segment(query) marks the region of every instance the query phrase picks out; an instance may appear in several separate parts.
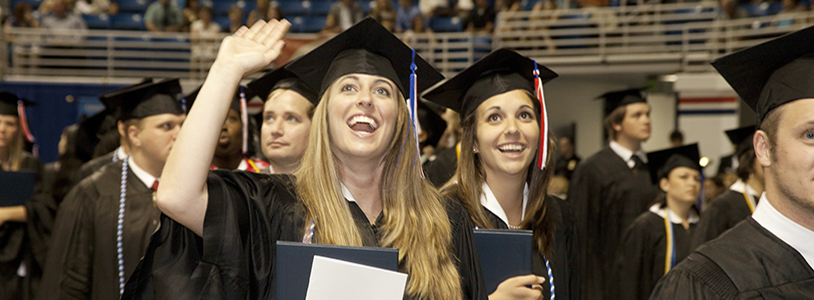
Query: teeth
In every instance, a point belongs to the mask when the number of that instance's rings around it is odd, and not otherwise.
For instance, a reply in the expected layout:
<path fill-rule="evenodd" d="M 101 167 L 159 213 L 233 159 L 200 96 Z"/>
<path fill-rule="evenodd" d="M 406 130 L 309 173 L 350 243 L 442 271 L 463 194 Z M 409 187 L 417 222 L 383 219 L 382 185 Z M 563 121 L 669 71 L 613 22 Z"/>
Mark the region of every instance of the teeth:
<path fill-rule="evenodd" d="M 358 123 L 365 123 L 370 125 L 374 130 L 378 128 L 378 125 L 375 120 L 369 117 L 361 115 L 357 116 L 355 116 L 348 121 L 348 126 L 352 127 Z"/>
<path fill-rule="evenodd" d="M 522 145 L 514 144 L 507 144 L 499 147 L 499 150 L 504 151 L 519 151 L 523 150 L 523 146 Z"/>

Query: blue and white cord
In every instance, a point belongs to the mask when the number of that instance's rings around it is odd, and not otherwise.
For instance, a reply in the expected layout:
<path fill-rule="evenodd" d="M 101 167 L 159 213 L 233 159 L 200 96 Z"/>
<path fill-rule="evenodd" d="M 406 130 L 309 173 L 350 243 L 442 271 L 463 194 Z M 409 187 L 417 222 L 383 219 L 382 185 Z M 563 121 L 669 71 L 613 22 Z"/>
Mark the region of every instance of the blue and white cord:
<path fill-rule="evenodd" d="M 123 294 L 125 285 L 123 251 L 123 228 L 125 209 L 126 186 L 128 167 L 128 163 L 130 156 L 129 154 L 124 160 L 122 166 L 121 181 L 120 200 L 117 227 L 117 252 L 118 268 L 119 282 L 120 298 Z"/>

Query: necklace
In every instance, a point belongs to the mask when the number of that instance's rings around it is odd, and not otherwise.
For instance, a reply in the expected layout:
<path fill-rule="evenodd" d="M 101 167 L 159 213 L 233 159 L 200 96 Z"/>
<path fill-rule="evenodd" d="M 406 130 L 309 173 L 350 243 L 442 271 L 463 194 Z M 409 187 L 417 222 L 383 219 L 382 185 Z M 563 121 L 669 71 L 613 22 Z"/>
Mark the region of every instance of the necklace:
<path fill-rule="evenodd" d="M 512 225 L 508 224 L 510 225 L 508 225 L 509 229 L 518 230 L 523 229 L 523 227 L 519 225 L 518 226 Z"/>

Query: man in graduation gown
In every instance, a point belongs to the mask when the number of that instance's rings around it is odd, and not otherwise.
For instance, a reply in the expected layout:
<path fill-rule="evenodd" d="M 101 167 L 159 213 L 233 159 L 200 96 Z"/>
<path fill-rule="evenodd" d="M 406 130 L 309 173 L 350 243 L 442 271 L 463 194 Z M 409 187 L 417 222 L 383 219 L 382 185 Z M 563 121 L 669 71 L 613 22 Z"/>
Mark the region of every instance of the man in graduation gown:
<path fill-rule="evenodd" d="M 221 169 L 234 170 L 240 170 L 254 172 L 259 172 L 268 167 L 269 164 L 259 159 L 248 157 L 249 151 L 248 123 L 243 123 L 249 121 L 242 103 L 246 103 L 254 97 L 255 93 L 250 89 L 239 86 L 235 93 L 226 119 L 223 124 L 221 132 L 210 167 L 211 170 Z M 185 97 L 190 106 L 194 105 L 194 101 L 200 91 L 200 87 Z"/>
<path fill-rule="evenodd" d="M 814 185 L 811 177 L 814 154 L 811 149 L 814 138 L 814 56 L 814 27 L 810 27 L 718 59 L 711 63 L 758 116 L 758 128 L 753 139 L 756 158 L 764 169 L 765 179 L 765 191 L 753 215 L 716 239 L 703 245 L 663 278 L 652 293 L 651 299 L 808 299 L 814 296 Z"/>
<path fill-rule="evenodd" d="M 124 130 L 131 152 L 128 158 L 106 165 L 77 185 L 69 194 L 60 207 L 54 241 L 54 247 L 49 255 L 44 282 L 45 288 L 38 299 L 118 299 L 126 279 L 133 271 L 143 255 L 152 233 L 157 229 L 160 212 L 152 201 L 165 162 L 185 116 L 175 92 L 180 90 L 177 78 L 147 85 L 121 90 L 107 99 L 112 106 L 120 107 Z"/>
<path fill-rule="evenodd" d="M 736 154 L 740 159 L 737 169 L 738 180 L 730 186 L 730 190 L 716 198 L 712 201 L 708 208 L 704 210 L 704 218 L 700 221 L 692 239 L 692 250 L 696 249 L 703 244 L 717 237 L 742 221 L 752 215 L 764 188 L 764 173 L 762 167 L 756 159 L 752 143 L 752 137 L 755 130 L 754 125 L 727 131 L 728 136 L 732 131 L 743 131 L 745 136 L 738 145 Z"/>
<path fill-rule="evenodd" d="M 617 294 L 615 290 L 617 283 L 613 270 L 615 255 L 624 232 L 634 219 L 647 210 L 656 197 L 657 191 L 651 182 L 645 154 L 640 145 L 650 137 L 650 108 L 640 90 L 634 89 L 605 94 L 605 127 L 611 139 L 609 146 L 580 163 L 573 174 L 567 197 L 575 211 L 579 236 L 581 299 L 607 299 Z"/>

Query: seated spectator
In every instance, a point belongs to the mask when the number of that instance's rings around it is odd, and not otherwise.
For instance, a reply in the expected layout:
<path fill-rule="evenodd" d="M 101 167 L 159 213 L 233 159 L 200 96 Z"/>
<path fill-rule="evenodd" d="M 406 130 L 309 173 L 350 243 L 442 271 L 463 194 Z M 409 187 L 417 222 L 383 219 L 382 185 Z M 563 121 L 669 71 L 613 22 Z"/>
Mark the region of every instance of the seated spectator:
<path fill-rule="evenodd" d="M 409 30 L 405 31 L 402 37 L 402 41 L 409 45 L 419 42 L 422 43 L 429 43 L 432 49 L 437 43 L 432 30 L 427 27 L 427 23 L 424 17 L 418 13 L 411 23 L 411 26 Z"/>
<path fill-rule="evenodd" d="M 457 16 L 455 10 L 455 6 L 453 1 L 447 0 L 418 0 L 418 6 L 420 11 L 422 15 L 426 16 L 428 19 L 432 17 L 444 17 Z"/>
<path fill-rule="evenodd" d="M 720 15 L 719 19 L 724 20 L 732 20 L 746 18 L 749 16 L 747 11 L 743 8 L 739 6 L 737 0 L 721 0 L 721 10 L 722 14 Z"/>
<path fill-rule="evenodd" d="M 413 20 L 415 19 L 417 15 L 420 15 L 420 12 L 418 8 L 415 4 L 414 0 L 399 0 L 399 7 L 396 14 L 396 19 L 395 32 L 401 33 L 411 28 Z"/>
<path fill-rule="evenodd" d="M 190 31 L 190 27 L 192 23 L 198 20 L 199 11 L 201 6 L 199 0 L 186 0 L 186 6 L 182 11 L 184 26 L 184 31 Z"/>
<path fill-rule="evenodd" d="M 198 19 L 192 23 L 190 27 L 192 47 L 191 48 L 191 56 L 193 60 L 206 59 L 214 59 L 217 53 L 218 43 L 216 39 L 222 31 L 221 27 L 218 23 L 212 22 L 213 14 L 212 7 L 200 7 Z"/>
<path fill-rule="evenodd" d="M 779 12 L 775 22 L 778 27 L 790 26 L 800 22 L 804 22 L 804 19 L 796 19 L 794 15 L 795 13 L 802 12 L 806 11 L 806 7 L 802 6 L 800 0 L 782 0 L 782 5 L 783 9 Z"/>
<path fill-rule="evenodd" d="M 33 15 L 31 6 L 27 3 L 23 2 L 19 2 L 14 6 L 13 15 L 8 18 L 5 23 L 4 26 L 7 30 L 13 27 L 20 28 L 40 28 L 40 23 Z M 37 52 L 39 49 L 39 36 L 21 36 L 15 40 L 15 36 L 7 32 L 6 37 L 6 41 L 15 43 L 13 50 L 15 54 L 33 52 Z"/>
<path fill-rule="evenodd" d="M 489 4 L 489 0 L 476 0 L 476 6 L 470 11 L 466 18 L 465 25 L 465 30 L 468 32 L 492 32 L 496 15 L 494 9 Z"/>
<path fill-rule="evenodd" d="M 175 1 L 167 0 L 157 0 L 148 7 L 144 16 L 145 27 L 149 30 L 155 32 L 179 32 L 183 27 L 183 16 Z"/>
<path fill-rule="evenodd" d="M 338 33 L 343 31 L 360 21 L 363 17 L 363 13 L 360 5 L 357 1 L 351 0 L 339 0 L 332 4 L 329 10 L 328 15 L 326 18 L 326 27 L 323 31 Z M 331 27 L 327 26 L 332 23 Z M 328 19 L 333 18 L 333 21 Z"/>
<path fill-rule="evenodd" d="M 229 31 L 227 32 L 233 33 L 237 31 L 241 26 L 245 25 L 243 22 L 243 10 L 235 5 L 232 5 L 228 11 L 228 17 L 230 22 L 229 27 Z"/>
<path fill-rule="evenodd" d="M 396 16 L 396 11 L 392 5 L 392 1 L 388 0 L 376 0 L 376 6 L 371 9 L 370 13 L 370 17 L 378 21 L 381 25 L 387 29 L 392 32 L 395 30 Z"/>
<path fill-rule="evenodd" d="M 247 24 L 251 25 L 255 23 L 260 20 L 268 21 L 268 13 L 271 8 L 269 0 L 256 0 L 256 9 L 249 12 L 247 20 Z"/>
<path fill-rule="evenodd" d="M 78 44 L 84 38 L 81 32 L 87 30 L 87 26 L 82 18 L 73 12 L 69 5 L 69 0 L 60 0 L 54 2 L 52 6 L 52 13 L 44 17 L 42 23 L 42 28 L 51 30 L 55 34 L 46 38 L 50 44 L 73 45 Z"/>
<path fill-rule="evenodd" d="M 522 11 L 522 6 L 521 1 L 517 0 L 496 0 L 494 8 L 496 12 L 513 11 L 511 12 L 518 11 Z"/>
<path fill-rule="evenodd" d="M 672 147 L 678 147 L 683 145 L 684 143 L 684 138 L 683 133 L 679 130 L 675 129 L 677 130 L 672 131 L 669 138 L 671 146 Z"/>
<path fill-rule="evenodd" d="M 118 12 L 119 8 L 116 2 L 112 2 L 109 0 L 78 0 L 75 4 L 74 12 L 78 14 L 89 15 L 96 15 L 103 14 L 114 15 Z"/>
<path fill-rule="evenodd" d="M 280 7 L 272 6 L 268 8 L 266 17 L 267 16 L 266 20 L 277 20 L 279 21 L 285 18 L 284 14 L 283 13 L 279 8 Z"/>

